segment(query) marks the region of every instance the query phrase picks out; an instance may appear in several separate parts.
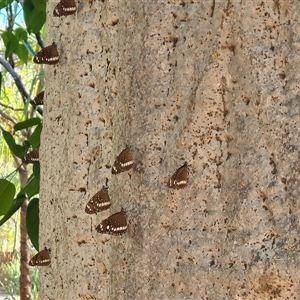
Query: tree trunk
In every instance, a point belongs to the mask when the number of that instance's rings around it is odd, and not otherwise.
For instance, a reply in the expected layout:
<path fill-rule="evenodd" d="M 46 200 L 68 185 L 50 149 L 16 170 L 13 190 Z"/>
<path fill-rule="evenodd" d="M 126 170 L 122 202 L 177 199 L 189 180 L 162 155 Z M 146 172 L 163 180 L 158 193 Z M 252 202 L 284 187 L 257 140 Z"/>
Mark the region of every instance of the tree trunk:
<path fill-rule="evenodd" d="M 53 40 L 59 44 L 60 65 L 46 67 L 46 91 L 44 124 L 41 149 L 40 246 L 52 248 L 52 265 L 42 269 L 40 299 L 297 299 L 300 285 L 298 202 L 299 172 L 299 98 L 298 78 L 299 2 L 279 0 L 261 2 L 247 1 L 173 1 L 100 1 L 80 3 L 77 15 L 60 19 L 49 17 L 49 45 Z M 123 206 L 127 211 L 129 229 L 123 237 L 98 234 L 94 227 L 111 214 L 120 211 Z M 84 212 L 85 204 L 105 183 L 107 177 L 112 205 L 110 210 L 91 216 Z M 128 145 L 135 160 L 134 170 L 116 175 L 110 173 L 115 158 Z M 166 187 L 167 180 L 187 160 L 191 178 L 186 189 L 172 190 Z"/>
<path fill-rule="evenodd" d="M 20 221 L 20 300 L 31 300 L 31 284 L 29 268 L 30 251 L 29 246 L 29 241 L 26 226 L 26 215 L 28 203 L 28 200 L 25 200 L 21 206 Z M 21 167 L 19 170 L 21 186 L 22 189 L 26 185 L 28 178 L 28 173 L 26 167 Z"/>

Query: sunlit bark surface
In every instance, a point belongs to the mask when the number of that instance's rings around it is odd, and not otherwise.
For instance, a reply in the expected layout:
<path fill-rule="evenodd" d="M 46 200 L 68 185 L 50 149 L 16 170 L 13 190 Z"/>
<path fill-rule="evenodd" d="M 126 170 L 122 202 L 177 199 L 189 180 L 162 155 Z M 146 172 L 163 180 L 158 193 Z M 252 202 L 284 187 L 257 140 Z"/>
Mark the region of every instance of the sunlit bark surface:
<path fill-rule="evenodd" d="M 300 5 L 298 1 L 206 1 L 171 0 L 167 1 L 109 1 L 79 2 L 77 15 L 54 19 L 51 14 L 55 3 L 48 3 L 48 45 L 54 41 L 59 45 L 60 65 L 46 67 L 46 84 L 44 121 L 41 150 L 40 247 L 50 247 L 52 251 L 52 265 L 41 270 L 40 299 L 247 299 L 299 299 L 299 244 L 299 67 Z M 127 210 L 129 229 L 123 237 L 100 235 L 95 229 L 99 222 L 123 208 Z M 112 205 L 110 210 L 93 215 L 87 215 L 84 210 L 87 201 L 104 185 L 107 177 Z M 115 158 L 127 145 L 136 161 L 133 170 L 116 175 L 110 173 Z M 171 190 L 166 185 L 167 180 L 186 160 L 190 169 L 189 185 L 181 190 Z"/>

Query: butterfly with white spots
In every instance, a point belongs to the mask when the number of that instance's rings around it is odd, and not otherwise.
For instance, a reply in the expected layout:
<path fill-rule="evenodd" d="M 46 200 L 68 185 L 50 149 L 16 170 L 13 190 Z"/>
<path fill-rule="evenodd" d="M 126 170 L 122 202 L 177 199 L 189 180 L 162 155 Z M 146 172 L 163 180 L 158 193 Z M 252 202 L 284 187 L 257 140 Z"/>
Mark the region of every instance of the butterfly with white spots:
<path fill-rule="evenodd" d="M 54 9 L 53 14 L 55 17 L 71 15 L 76 13 L 77 9 L 76 5 L 75 0 L 61 0 L 56 6 Z"/>
<path fill-rule="evenodd" d="M 56 43 L 53 42 L 52 45 L 48 46 L 44 48 L 35 55 L 33 61 L 37 64 L 45 64 L 54 65 L 58 63 L 59 61 L 59 56 Z"/>
<path fill-rule="evenodd" d="M 30 266 L 47 266 L 51 264 L 51 260 L 50 256 L 51 250 L 45 247 L 44 250 L 43 250 L 39 252 L 31 258 L 30 262 L 29 263 Z"/>
<path fill-rule="evenodd" d="M 88 202 L 86 206 L 85 211 L 86 213 L 91 214 L 103 211 L 109 208 L 111 204 L 111 202 L 108 193 L 108 187 L 104 186 L 103 186 L 101 190 L 96 193 Z"/>
<path fill-rule="evenodd" d="M 126 212 L 122 209 L 121 211 L 112 215 L 108 218 L 102 221 L 96 228 L 97 232 L 104 234 L 117 235 L 122 235 L 126 233 L 127 229 L 127 221 Z"/>
<path fill-rule="evenodd" d="M 188 182 L 189 171 L 187 162 L 185 162 L 185 164 L 176 171 L 171 177 L 168 182 L 167 186 L 170 188 L 176 189 L 180 189 L 186 187 Z"/>
<path fill-rule="evenodd" d="M 130 170 L 133 167 L 134 161 L 131 153 L 126 147 L 119 155 L 116 159 L 113 166 L 112 167 L 112 174 L 118 174 L 122 172 Z"/>

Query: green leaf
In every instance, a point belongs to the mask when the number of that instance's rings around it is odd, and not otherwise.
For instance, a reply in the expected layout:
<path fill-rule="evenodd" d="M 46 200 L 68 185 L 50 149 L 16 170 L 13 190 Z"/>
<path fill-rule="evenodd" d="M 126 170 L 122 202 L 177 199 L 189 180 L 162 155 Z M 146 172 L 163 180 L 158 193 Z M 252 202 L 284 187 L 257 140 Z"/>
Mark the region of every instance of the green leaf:
<path fill-rule="evenodd" d="M 20 191 L 18 195 L 27 195 L 28 199 L 29 199 L 35 195 L 39 193 L 39 191 L 40 183 L 38 179 L 37 179 L 32 175 L 31 175 L 27 182 L 26 186 Z"/>
<path fill-rule="evenodd" d="M 34 165 L 33 163 L 33 173 L 34 177 L 38 180 L 40 180 L 40 165 L 39 163 L 35 163 Z"/>
<path fill-rule="evenodd" d="M 0 179 L 0 216 L 4 215 L 8 211 L 11 206 L 13 202 L 16 191 L 15 185 L 5 179 Z"/>
<path fill-rule="evenodd" d="M 41 133 L 43 126 L 42 128 L 42 123 L 40 123 L 35 129 L 31 136 L 29 137 L 29 141 L 32 146 L 33 149 L 37 148 L 40 144 L 40 141 Z"/>
<path fill-rule="evenodd" d="M 28 61 L 28 52 L 26 48 L 23 44 L 19 44 L 19 47 L 17 51 L 16 52 L 16 53 L 22 62 L 26 64 Z"/>
<path fill-rule="evenodd" d="M 41 119 L 39 118 L 30 118 L 32 119 L 28 119 L 24 121 L 18 123 L 14 125 L 15 132 L 16 131 L 20 130 L 31 127 L 35 125 L 37 125 L 41 123 Z"/>
<path fill-rule="evenodd" d="M 33 245 L 38 252 L 39 250 L 39 244 L 38 240 L 39 234 L 39 198 L 34 198 L 30 200 L 30 201 L 27 208 L 26 219 L 26 226 L 28 235 Z"/>
<path fill-rule="evenodd" d="M 45 23 L 46 19 L 46 0 L 34 0 L 34 4 L 32 0 L 24 0 L 23 7 L 24 17 L 28 33 L 35 33 L 39 32 Z"/>
<path fill-rule="evenodd" d="M 2 33 L 2 38 L 5 45 L 5 58 L 7 58 L 10 54 L 15 53 L 16 53 L 19 47 L 19 43 L 17 38 L 12 32 L 6 31 Z"/>
<path fill-rule="evenodd" d="M 24 8 L 24 14 L 25 20 L 27 27 L 28 32 L 31 33 L 35 33 L 39 32 L 45 23 L 46 21 L 46 13 L 45 11 L 41 11 L 35 8 L 34 7 L 32 11 L 26 11 Z"/>
<path fill-rule="evenodd" d="M 28 24 L 30 16 L 31 13 L 34 8 L 34 7 L 31 0 L 24 0 L 23 4 L 23 8 L 24 18 L 27 28 L 28 33 L 32 33 L 29 31 L 28 30 Z"/>
<path fill-rule="evenodd" d="M 16 143 L 13 137 L 8 131 L 2 130 L 2 134 L 8 146 L 13 153 L 15 155 L 20 158 L 23 158 L 26 153 L 27 150 L 23 147 L 17 144 Z"/>
<path fill-rule="evenodd" d="M 33 5 L 37 10 L 41 11 L 46 12 L 46 0 L 32 0 Z"/>
<path fill-rule="evenodd" d="M 27 31 L 24 29 L 20 27 L 15 29 L 15 34 L 19 41 L 27 41 L 28 37 Z"/>
<path fill-rule="evenodd" d="M 14 0 L 0 0 L 0 10 L 4 8 L 9 6 Z"/>
<path fill-rule="evenodd" d="M 26 197 L 25 195 L 18 195 L 16 199 L 15 197 L 13 204 L 12 205 L 8 211 L 3 217 L 0 221 L 0 226 L 2 226 L 6 221 L 10 219 L 13 214 L 19 209 L 24 201 L 25 201 Z"/>
<path fill-rule="evenodd" d="M 22 144 L 22 145 L 26 150 L 27 153 L 28 149 L 30 149 L 31 145 L 29 141 L 25 140 L 24 140 Z"/>

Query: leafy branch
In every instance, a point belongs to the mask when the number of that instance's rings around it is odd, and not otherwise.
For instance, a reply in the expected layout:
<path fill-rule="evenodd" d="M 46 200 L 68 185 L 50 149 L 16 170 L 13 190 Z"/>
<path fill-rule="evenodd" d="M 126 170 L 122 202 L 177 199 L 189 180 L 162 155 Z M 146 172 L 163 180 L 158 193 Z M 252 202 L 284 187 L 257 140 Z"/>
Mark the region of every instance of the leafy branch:
<path fill-rule="evenodd" d="M 29 98 L 31 103 L 33 100 L 29 95 L 22 81 L 21 77 L 12 67 L 10 63 L 6 61 L 3 57 L 0 57 L 0 64 L 7 70 L 14 80 L 15 83 L 20 93 L 24 103 L 26 103 L 27 99 Z M 37 111 L 41 114 L 39 115 L 43 115 L 43 110 L 41 107 L 37 107 Z M 34 103 L 33 106 L 35 107 Z"/>

